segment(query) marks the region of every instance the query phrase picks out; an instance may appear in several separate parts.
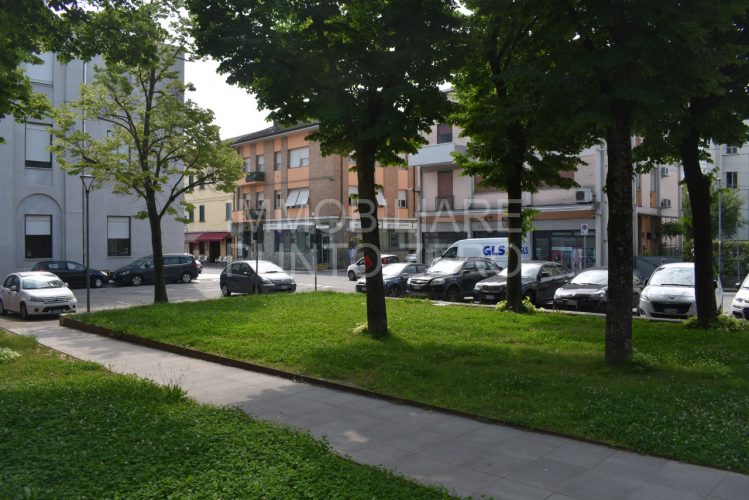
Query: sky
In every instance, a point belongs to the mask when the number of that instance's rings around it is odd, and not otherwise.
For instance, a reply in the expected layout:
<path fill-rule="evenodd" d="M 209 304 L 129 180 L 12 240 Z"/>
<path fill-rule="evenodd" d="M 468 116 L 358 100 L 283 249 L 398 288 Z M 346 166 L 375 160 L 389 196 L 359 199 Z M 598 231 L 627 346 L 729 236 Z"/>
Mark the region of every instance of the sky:
<path fill-rule="evenodd" d="M 225 139 L 254 132 L 269 127 L 271 123 L 264 122 L 268 112 L 258 110 L 256 100 L 244 90 L 226 83 L 225 76 L 219 75 L 216 71 L 218 64 L 213 60 L 206 61 L 187 61 L 185 67 L 185 81 L 193 83 L 196 88 L 196 92 L 190 92 L 187 97 L 197 103 L 200 107 L 210 109 L 215 113 L 215 123 L 221 127 L 221 138 Z"/>

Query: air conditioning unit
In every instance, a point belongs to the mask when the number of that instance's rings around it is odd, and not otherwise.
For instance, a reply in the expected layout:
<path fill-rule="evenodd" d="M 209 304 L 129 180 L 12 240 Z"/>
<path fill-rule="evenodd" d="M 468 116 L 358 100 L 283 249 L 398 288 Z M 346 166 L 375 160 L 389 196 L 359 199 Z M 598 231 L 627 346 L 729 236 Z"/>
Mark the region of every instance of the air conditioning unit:
<path fill-rule="evenodd" d="M 661 208 L 671 208 L 671 200 L 669 199 L 662 199 L 660 204 Z"/>
<path fill-rule="evenodd" d="M 661 166 L 660 169 L 660 175 L 661 177 L 665 177 L 669 176 L 670 173 L 669 168 L 668 166 Z"/>
<path fill-rule="evenodd" d="M 592 202 L 592 190 L 588 188 L 580 189 L 575 190 L 575 199 L 576 203 L 588 203 Z"/>

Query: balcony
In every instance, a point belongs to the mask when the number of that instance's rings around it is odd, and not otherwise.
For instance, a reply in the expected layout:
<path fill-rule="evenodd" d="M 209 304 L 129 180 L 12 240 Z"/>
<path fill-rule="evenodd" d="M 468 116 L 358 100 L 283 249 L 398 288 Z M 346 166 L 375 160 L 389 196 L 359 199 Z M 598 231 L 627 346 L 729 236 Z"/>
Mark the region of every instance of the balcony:
<path fill-rule="evenodd" d="M 253 171 L 255 172 L 250 172 L 246 173 L 245 178 L 245 182 L 263 182 L 265 177 L 264 172 L 260 171 Z"/>
<path fill-rule="evenodd" d="M 454 196 L 439 196 L 435 197 L 435 211 L 446 211 L 454 209 Z"/>
<path fill-rule="evenodd" d="M 457 145 L 451 142 L 426 146 L 421 148 L 416 154 L 408 156 L 408 166 L 418 166 L 425 167 L 443 165 L 449 165 L 454 163 L 452 158 L 451 153 L 456 152 L 466 152 L 466 147 L 462 145 Z"/>

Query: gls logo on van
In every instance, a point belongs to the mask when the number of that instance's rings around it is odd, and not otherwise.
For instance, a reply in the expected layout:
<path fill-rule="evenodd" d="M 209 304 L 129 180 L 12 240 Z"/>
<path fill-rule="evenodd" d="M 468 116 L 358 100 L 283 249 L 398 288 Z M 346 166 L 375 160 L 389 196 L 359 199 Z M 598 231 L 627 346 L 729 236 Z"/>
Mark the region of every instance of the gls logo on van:
<path fill-rule="evenodd" d="M 496 246 L 492 245 L 488 245 L 483 247 L 483 254 L 488 257 L 495 256 L 503 256 L 507 253 L 505 245 L 498 245 Z M 528 246 L 521 246 L 521 254 L 529 254 L 529 250 Z"/>

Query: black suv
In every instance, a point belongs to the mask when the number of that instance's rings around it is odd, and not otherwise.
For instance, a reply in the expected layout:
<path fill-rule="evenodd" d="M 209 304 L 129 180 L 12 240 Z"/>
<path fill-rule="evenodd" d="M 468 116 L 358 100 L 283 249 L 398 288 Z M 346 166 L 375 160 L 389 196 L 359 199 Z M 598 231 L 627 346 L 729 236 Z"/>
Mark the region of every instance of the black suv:
<path fill-rule="evenodd" d="M 474 287 L 477 282 L 497 274 L 498 270 L 490 260 L 481 258 L 458 258 L 454 259 L 443 259 L 432 266 L 424 273 L 412 276 L 408 281 L 407 295 L 414 297 L 426 297 L 432 299 L 442 299 L 455 302 L 460 301 L 473 294 Z"/>
<path fill-rule="evenodd" d="M 116 270 L 112 274 L 112 278 L 115 283 L 120 284 L 128 284 L 136 286 L 146 283 L 153 283 L 155 279 L 155 274 L 153 260 L 153 256 L 147 256 L 136 260 L 129 264 Z M 185 283 L 189 283 L 194 279 L 198 277 L 199 272 L 197 263 L 193 256 L 189 254 L 164 254 L 164 274 L 166 283 L 172 281 Z"/>

